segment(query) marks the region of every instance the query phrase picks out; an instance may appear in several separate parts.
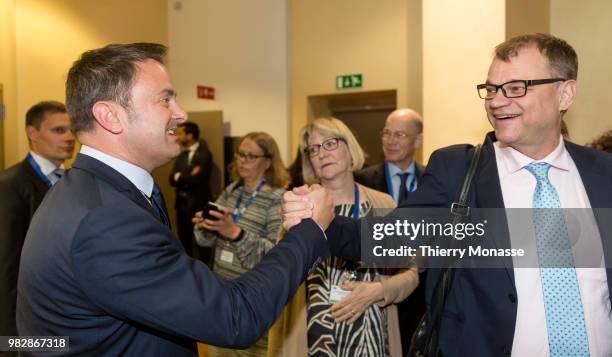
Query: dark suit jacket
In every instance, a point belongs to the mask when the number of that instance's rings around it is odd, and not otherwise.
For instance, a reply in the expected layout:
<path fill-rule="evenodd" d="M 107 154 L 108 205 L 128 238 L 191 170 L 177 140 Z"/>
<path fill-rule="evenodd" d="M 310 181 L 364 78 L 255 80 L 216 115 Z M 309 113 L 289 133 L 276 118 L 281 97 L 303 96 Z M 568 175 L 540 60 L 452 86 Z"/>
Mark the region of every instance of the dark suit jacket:
<path fill-rule="evenodd" d="M 207 202 L 212 200 L 210 185 L 210 177 L 213 164 L 212 156 L 205 141 L 199 140 L 199 146 L 193 156 L 191 163 L 188 162 L 188 151 L 183 151 L 176 159 L 169 179 L 172 186 L 176 188 L 176 195 L 175 208 L 179 211 L 188 213 L 190 218 L 196 212 L 205 208 Z M 191 175 L 192 171 L 196 166 L 200 168 L 199 173 Z M 175 181 L 174 177 L 177 172 L 181 173 L 179 179 Z"/>
<path fill-rule="evenodd" d="M 505 268 L 489 269 L 457 269 L 453 284 L 442 316 L 439 345 L 444 356 L 486 356 L 509 355 L 512 347 L 517 311 L 517 296 L 511 259 L 505 259 Z M 471 145 L 457 145 L 438 150 L 432 154 L 418 190 L 403 203 L 400 207 L 449 207 L 455 199 L 468 165 Z M 612 208 L 612 155 L 603 152 L 566 142 L 565 146 L 576 165 L 593 208 Z M 480 163 L 473 182 L 468 201 L 470 207 L 483 208 L 505 208 L 501 190 L 493 144 L 495 137 L 491 132 L 485 141 Z M 359 234 L 359 225 L 351 220 L 336 218 L 327 232 L 333 254 L 348 257 L 358 257 L 360 253 L 353 237 Z M 608 210 L 594 211 L 602 242 L 606 267 L 612 266 L 612 219 Z M 494 229 L 493 235 L 498 247 L 510 247 L 508 227 L 506 221 L 488 225 Z M 429 269 L 426 285 L 428 304 L 431 299 L 434 283 L 438 279 L 440 270 Z M 607 268 L 608 288 L 612 293 L 612 269 Z"/>
<path fill-rule="evenodd" d="M 119 172 L 91 157 L 79 154 L 71 169 L 51 191 L 34 216 L 24 245 L 20 269 L 17 311 L 17 322 L 20 335 L 70 336 L 70 350 L 61 355 L 96 356 L 190 356 L 195 354 L 194 341 L 229 347 L 245 348 L 258 340 L 273 323 L 310 269 L 330 253 L 323 237 L 303 234 L 317 227 L 312 220 L 292 230 L 254 269 L 235 280 L 227 281 L 212 273 L 205 264 L 186 255 L 180 243 L 168 228 L 155 217 L 153 209 L 139 190 Z"/>
<path fill-rule="evenodd" d="M 48 189 L 47 185 L 37 174 L 28 161 L 25 160 L 0 173 L 0 336 L 17 334 L 15 319 L 15 313 L 17 293 L 17 282 L 19 263 L 23 244 L 30 221 Z"/>
<path fill-rule="evenodd" d="M 358 171 L 355 175 L 355 180 L 360 183 L 368 187 L 387 193 L 389 192 L 385 175 L 384 162 L 379 164 L 371 166 L 362 170 Z M 421 179 L 425 170 L 424 166 L 420 164 L 415 162 L 415 166 L 417 177 L 417 183 L 420 183 L 420 179 Z"/>

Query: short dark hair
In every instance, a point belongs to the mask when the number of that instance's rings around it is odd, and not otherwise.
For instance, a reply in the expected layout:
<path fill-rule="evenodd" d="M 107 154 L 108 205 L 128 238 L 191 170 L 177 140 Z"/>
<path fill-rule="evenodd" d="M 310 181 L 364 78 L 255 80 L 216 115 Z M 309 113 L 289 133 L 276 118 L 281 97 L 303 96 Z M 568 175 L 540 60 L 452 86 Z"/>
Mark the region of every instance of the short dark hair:
<path fill-rule="evenodd" d="M 95 120 L 92 113 L 92 107 L 96 102 L 106 100 L 115 102 L 129 110 L 131 103 L 131 91 L 136 70 L 136 63 L 152 59 L 162 64 L 167 49 L 164 45 L 152 43 L 134 43 L 132 44 L 113 44 L 83 53 L 79 59 L 74 62 L 68 73 L 66 84 L 66 104 L 74 132 L 89 131 L 93 129 Z"/>
<path fill-rule="evenodd" d="M 57 113 L 67 113 L 66 107 L 63 103 L 56 101 L 42 101 L 29 108 L 26 114 L 26 126 L 32 126 L 36 128 L 36 129 L 40 129 L 40 126 L 44 118 L 45 114 L 50 113 L 50 114 Z"/>
<path fill-rule="evenodd" d="M 610 153 L 612 153 L 612 130 L 606 132 L 592 142 L 588 144 L 587 145 L 587 146 L 600 150 Z"/>
<path fill-rule="evenodd" d="M 499 45 L 495 49 L 495 57 L 504 61 L 509 61 L 511 57 L 515 57 L 521 49 L 531 46 L 535 46 L 540 52 L 547 59 L 555 77 L 561 77 L 567 80 L 571 79 L 576 80 L 578 69 L 578 58 L 574 49 L 565 41 L 549 34 L 536 33 L 534 34 L 520 35 L 507 40 Z"/>
<path fill-rule="evenodd" d="M 200 131 L 198 126 L 195 122 L 188 121 L 178 125 L 178 127 L 182 127 L 186 134 L 190 134 L 194 137 L 192 138 L 197 141 L 199 139 Z"/>

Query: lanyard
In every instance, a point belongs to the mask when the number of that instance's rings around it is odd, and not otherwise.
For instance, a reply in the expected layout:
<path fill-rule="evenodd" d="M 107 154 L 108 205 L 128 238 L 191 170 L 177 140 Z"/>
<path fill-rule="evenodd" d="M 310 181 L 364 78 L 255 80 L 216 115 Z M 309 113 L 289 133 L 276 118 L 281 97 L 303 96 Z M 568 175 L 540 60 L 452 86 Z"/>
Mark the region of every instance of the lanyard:
<path fill-rule="evenodd" d="M 234 210 L 232 216 L 233 223 L 237 222 L 241 219 L 243 215 L 250 206 L 253 200 L 257 195 L 261 189 L 264 185 L 266 181 L 265 179 L 262 179 L 256 188 L 256 190 L 250 195 L 248 200 L 244 207 L 240 208 L 244 192 L 244 185 L 241 189 L 240 194 L 236 202 Z"/>
<path fill-rule="evenodd" d="M 354 187 L 354 203 L 353 207 L 352 214 L 354 220 L 357 221 L 359 217 L 359 190 L 357 184 L 355 184 Z"/>
<path fill-rule="evenodd" d="M 392 182 L 388 166 L 388 163 L 385 159 L 384 164 L 384 170 L 386 182 L 388 190 L 388 192 L 392 197 L 394 196 Z M 410 194 L 410 193 L 414 191 L 416 184 L 416 171 L 412 176 L 410 183 L 408 185 L 407 194 L 407 198 Z M 398 197 L 398 203 L 402 200 L 400 199 L 402 198 Z M 399 196 L 399 191 L 398 192 L 398 196 Z"/>
<path fill-rule="evenodd" d="M 30 164 L 38 175 L 48 187 L 52 187 L 52 184 L 48 177 L 43 173 L 40 167 L 36 161 L 34 159 L 30 153 L 29 153 L 27 157 L 27 159 Z"/>

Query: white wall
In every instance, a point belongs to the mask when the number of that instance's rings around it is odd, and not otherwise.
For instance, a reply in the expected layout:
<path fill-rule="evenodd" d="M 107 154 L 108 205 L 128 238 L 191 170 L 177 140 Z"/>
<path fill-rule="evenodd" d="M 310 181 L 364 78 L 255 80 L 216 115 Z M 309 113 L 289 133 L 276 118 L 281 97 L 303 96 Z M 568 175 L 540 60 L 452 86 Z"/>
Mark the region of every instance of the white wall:
<path fill-rule="evenodd" d="M 229 123 L 229 131 L 225 135 L 240 136 L 252 131 L 266 131 L 276 139 L 285 160 L 289 159 L 288 88 L 287 41 L 287 5 L 285 0 L 259 0 L 255 1 L 233 0 L 168 0 L 169 28 L 169 67 L 179 95 L 179 103 L 188 111 L 223 110 L 224 123 Z M 198 99 L 196 93 L 196 85 L 213 86 L 217 92 L 215 101 Z"/>
<path fill-rule="evenodd" d="M 485 114 L 483 102 L 478 96 L 475 86 L 485 81 L 488 69 L 492 59 L 493 47 L 505 40 L 505 0 L 474 0 L 466 1 L 444 0 L 423 0 L 423 112 L 425 128 L 424 133 L 424 158 L 428 158 L 432 151 L 438 148 L 459 143 L 478 143 L 482 141 L 485 133 L 491 129 Z"/>

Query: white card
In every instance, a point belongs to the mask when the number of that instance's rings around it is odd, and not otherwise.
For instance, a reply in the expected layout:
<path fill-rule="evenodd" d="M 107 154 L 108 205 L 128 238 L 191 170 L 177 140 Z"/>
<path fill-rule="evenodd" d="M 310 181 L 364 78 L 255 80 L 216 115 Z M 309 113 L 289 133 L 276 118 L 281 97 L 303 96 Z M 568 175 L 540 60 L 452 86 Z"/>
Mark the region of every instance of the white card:
<path fill-rule="evenodd" d="M 221 261 L 231 264 L 233 263 L 234 255 L 232 252 L 225 250 L 221 250 L 220 257 Z"/>
<path fill-rule="evenodd" d="M 350 292 L 352 291 L 342 289 L 340 286 L 336 285 L 332 285 L 330 293 L 329 300 L 330 304 L 333 304 L 343 299 L 352 293 Z"/>

